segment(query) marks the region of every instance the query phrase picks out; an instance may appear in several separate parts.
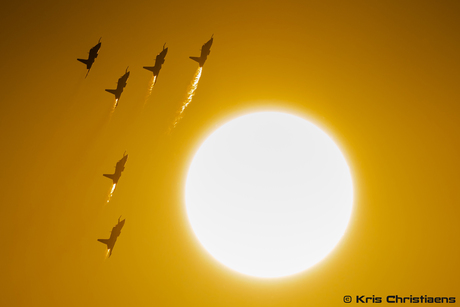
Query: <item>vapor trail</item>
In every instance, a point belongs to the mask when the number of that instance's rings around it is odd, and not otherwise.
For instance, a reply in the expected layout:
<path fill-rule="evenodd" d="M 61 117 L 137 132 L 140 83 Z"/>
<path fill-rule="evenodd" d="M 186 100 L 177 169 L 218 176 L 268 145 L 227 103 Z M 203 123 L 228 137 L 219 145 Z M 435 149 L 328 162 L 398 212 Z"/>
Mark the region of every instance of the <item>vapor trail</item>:
<path fill-rule="evenodd" d="M 114 104 L 111 110 L 109 115 L 109 119 L 111 118 L 118 104 L 118 99 L 115 99 Z"/>
<path fill-rule="evenodd" d="M 174 129 L 183 116 L 183 113 L 185 109 L 191 102 L 197 88 L 201 75 L 202 71 L 202 67 L 199 67 L 195 74 L 194 78 L 187 94 L 187 97 L 182 106 L 180 111 L 176 117 L 176 118 L 173 124 L 173 129 Z"/>
<path fill-rule="evenodd" d="M 110 192 L 107 199 L 107 202 L 108 204 L 111 199 L 113 195 L 114 191 L 116 187 L 116 183 L 114 183 Z"/>
<path fill-rule="evenodd" d="M 153 75 L 149 83 L 149 88 L 146 96 L 145 99 L 144 106 L 147 102 L 147 101 L 151 94 L 154 86 L 156 82 L 157 76 L 155 75 Z"/>
<path fill-rule="evenodd" d="M 105 259 L 103 260 L 107 260 L 109 256 L 110 252 L 110 249 L 107 249 L 106 256 L 105 254 Z"/>

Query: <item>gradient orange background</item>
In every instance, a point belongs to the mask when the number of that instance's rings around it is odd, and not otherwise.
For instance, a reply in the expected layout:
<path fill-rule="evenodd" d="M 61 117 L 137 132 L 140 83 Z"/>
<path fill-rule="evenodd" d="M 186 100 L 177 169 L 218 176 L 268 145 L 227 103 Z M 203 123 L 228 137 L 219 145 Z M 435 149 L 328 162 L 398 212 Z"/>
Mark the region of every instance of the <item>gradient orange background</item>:
<path fill-rule="evenodd" d="M 0 162 L 0 233 L 1 251 L 0 306 L 343 306 L 343 295 L 455 296 L 460 302 L 460 191 L 460 55 L 460 3 L 456 1 L 104 1 L 49 1 L 4 2 L 0 15 L 1 66 L 0 73 Z M 347 233 L 331 255 L 312 269 L 292 277 L 270 280 L 246 277 L 221 266 L 203 250 L 191 232 L 184 210 L 183 195 L 187 169 L 199 145 L 215 128 L 234 117 L 255 110 L 281 110 L 308 118 L 326 130 L 337 142 L 349 162 L 355 185 L 355 210 Z M 214 33 L 214 41 L 195 96 L 174 132 L 167 132 L 186 95 L 187 89 L 198 65 L 187 57 L 199 56 L 200 48 Z M 169 51 L 152 95 L 143 107 L 151 74 L 141 66 L 152 66 L 165 41 Z M 112 183 L 101 175 L 112 171 L 126 149 L 130 157 L 110 204 L 104 203 Z M 107 238 L 120 215 L 127 220 L 110 259 L 104 261 L 105 247 L 95 239 Z M 114 97 L 103 89 L 113 88 L 128 65 L 131 75 L 113 117 L 109 117 Z M 85 66 L 75 59 L 84 57 L 102 36 L 102 47 L 87 79 Z"/>

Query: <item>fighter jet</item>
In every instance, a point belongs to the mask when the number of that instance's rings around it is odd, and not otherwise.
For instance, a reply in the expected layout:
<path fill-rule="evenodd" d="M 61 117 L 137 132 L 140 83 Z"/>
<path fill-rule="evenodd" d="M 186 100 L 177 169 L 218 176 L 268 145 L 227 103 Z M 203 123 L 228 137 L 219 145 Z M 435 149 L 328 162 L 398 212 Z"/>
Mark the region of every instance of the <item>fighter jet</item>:
<path fill-rule="evenodd" d="M 87 70 L 88 70 L 86 75 L 85 78 L 88 75 L 93 63 L 95 63 L 94 62 L 98 55 L 98 50 L 100 49 L 101 45 L 100 38 L 99 41 L 97 45 L 90 49 L 88 59 L 76 59 L 79 61 L 85 64 L 86 64 Z"/>
<path fill-rule="evenodd" d="M 193 60 L 199 63 L 201 68 L 203 66 L 207 58 L 207 57 L 210 53 L 210 49 L 213 42 L 213 35 L 210 40 L 203 45 L 201 49 L 201 56 L 199 57 L 189 57 Z"/>
<path fill-rule="evenodd" d="M 167 53 L 168 49 L 167 47 L 166 49 L 164 44 L 163 49 L 156 57 L 155 64 L 155 66 L 151 67 L 143 67 L 143 68 L 152 72 L 154 76 L 158 76 L 160 70 L 165 61 L 165 57 Z"/>
<path fill-rule="evenodd" d="M 125 74 L 121 77 L 118 80 L 116 89 L 106 89 L 106 91 L 115 95 L 116 103 L 115 107 L 116 106 L 118 105 L 118 101 L 123 91 L 123 90 L 127 83 L 127 79 L 129 78 L 130 72 L 128 72 L 128 70 L 129 66 L 126 70 Z"/>
<path fill-rule="evenodd" d="M 125 168 L 125 164 L 127 160 L 128 157 L 129 156 L 124 153 L 123 157 L 117 163 L 115 167 L 115 171 L 114 174 L 104 174 L 102 175 L 113 180 L 113 184 L 117 184 L 121 176 L 121 174 Z"/>
<path fill-rule="evenodd" d="M 114 246 L 117 240 L 117 238 L 120 234 L 123 227 L 125 223 L 125 219 L 121 221 L 120 222 L 121 215 L 118 220 L 118 221 L 117 225 L 114 226 L 111 232 L 110 238 L 108 239 L 98 239 L 98 241 L 107 245 L 107 248 L 109 252 L 109 257 L 111 256 Z"/>

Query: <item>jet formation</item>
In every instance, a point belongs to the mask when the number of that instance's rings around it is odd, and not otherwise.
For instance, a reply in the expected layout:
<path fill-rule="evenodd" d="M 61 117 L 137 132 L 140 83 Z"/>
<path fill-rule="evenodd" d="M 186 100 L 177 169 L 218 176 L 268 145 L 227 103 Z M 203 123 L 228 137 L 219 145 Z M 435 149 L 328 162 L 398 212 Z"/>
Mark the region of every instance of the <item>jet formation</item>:
<path fill-rule="evenodd" d="M 155 64 L 153 67 L 144 66 L 143 68 L 152 72 L 155 77 L 157 77 L 159 73 L 161 68 L 165 61 L 165 57 L 168 51 L 168 49 L 167 47 L 166 49 L 164 44 L 163 49 L 156 57 Z"/>
<path fill-rule="evenodd" d="M 116 163 L 115 170 L 114 174 L 104 174 L 102 175 L 113 180 L 113 184 L 117 185 L 119 178 L 120 180 L 121 174 L 125 168 L 125 164 L 127 160 L 128 157 L 129 156 L 124 153 L 123 157 Z"/>
<path fill-rule="evenodd" d="M 87 69 L 87 73 L 85 77 L 86 78 L 94 62 L 98 55 L 98 52 L 101 46 L 101 42 L 100 41 L 102 39 L 99 39 L 99 41 L 95 46 L 90 49 L 88 59 L 76 59 L 79 61 L 85 64 L 86 64 Z"/>
<path fill-rule="evenodd" d="M 201 49 L 201 53 L 200 57 L 194 57 L 190 56 L 190 60 L 191 59 L 199 63 L 200 67 L 202 67 L 207 59 L 207 57 L 210 53 L 210 49 L 213 42 L 213 35 L 210 40 L 203 45 Z"/>
<path fill-rule="evenodd" d="M 106 91 L 115 95 L 116 103 L 115 108 L 118 104 L 118 101 L 120 98 L 124 88 L 127 84 L 127 79 L 129 78 L 130 72 L 128 72 L 128 71 L 129 66 L 126 70 L 125 74 L 121 77 L 118 80 L 116 89 L 106 89 Z"/>
<path fill-rule="evenodd" d="M 109 239 L 98 239 L 98 241 L 107 245 L 107 249 L 109 253 L 109 257 L 110 257 L 113 251 L 113 249 L 118 237 L 120 234 L 123 227 L 125 223 L 125 219 L 121 221 L 120 222 L 121 215 L 118 220 L 118 223 L 112 229 Z"/>
<path fill-rule="evenodd" d="M 204 44 L 201 49 L 201 53 L 200 57 L 189 57 L 193 60 L 199 63 L 200 67 L 195 78 L 192 88 L 193 90 L 189 100 L 185 106 L 190 102 L 202 71 L 201 70 L 209 54 L 213 41 L 213 35 L 211 39 Z M 118 238 L 125 223 L 125 220 L 121 220 L 121 215 L 116 225 L 112 229 L 110 237 L 107 239 L 98 239 L 99 242 L 106 244 L 109 258 L 112 254 L 114 246 Z M 120 178 L 123 171 L 124 171 L 128 156 L 125 152 L 122 157 L 116 164 L 114 174 L 102 174 L 113 181 L 113 185 L 109 200 Z M 155 83 L 166 57 L 168 50 L 164 45 L 162 50 L 156 57 L 154 66 L 148 66 L 142 67 L 153 73 Z M 116 107 L 123 91 L 127 84 L 127 80 L 130 75 L 130 73 L 127 68 L 123 76 L 121 76 L 118 80 L 116 89 L 106 89 L 107 92 L 115 95 L 116 102 L 115 107 Z M 95 60 L 98 56 L 98 52 L 101 46 L 101 38 L 95 46 L 90 49 L 88 59 L 82 59 L 78 58 L 77 60 L 85 64 L 88 71 L 85 77 L 87 76 Z M 181 114 L 185 108 L 183 106 Z"/>

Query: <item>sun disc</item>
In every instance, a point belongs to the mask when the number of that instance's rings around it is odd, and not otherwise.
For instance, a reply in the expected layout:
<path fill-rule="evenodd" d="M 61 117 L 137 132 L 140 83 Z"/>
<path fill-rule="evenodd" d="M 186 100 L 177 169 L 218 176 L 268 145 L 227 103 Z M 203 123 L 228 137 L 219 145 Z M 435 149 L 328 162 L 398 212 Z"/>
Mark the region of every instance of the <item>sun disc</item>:
<path fill-rule="evenodd" d="M 351 174 L 345 159 L 334 141 L 318 127 L 304 119 L 289 114 L 276 112 L 259 112 L 239 117 L 223 125 L 208 137 L 196 153 L 189 169 L 186 183 L 185 198 L 187 215 L 193 231 L 201 244 L 213 257 L 226 266 L 243 274 L 260 277 L 281 277 L 301 272 L 322 260 L 337 244 L 346 230 L 352 212 L 353 194 Z"/>

